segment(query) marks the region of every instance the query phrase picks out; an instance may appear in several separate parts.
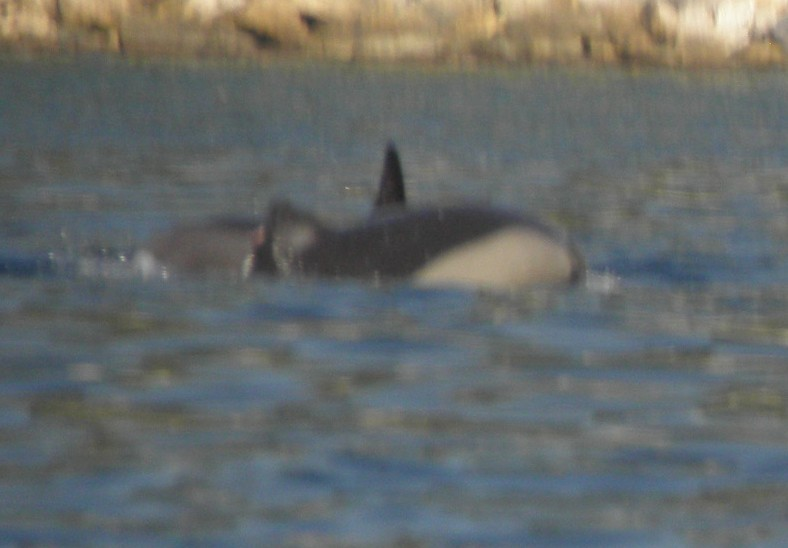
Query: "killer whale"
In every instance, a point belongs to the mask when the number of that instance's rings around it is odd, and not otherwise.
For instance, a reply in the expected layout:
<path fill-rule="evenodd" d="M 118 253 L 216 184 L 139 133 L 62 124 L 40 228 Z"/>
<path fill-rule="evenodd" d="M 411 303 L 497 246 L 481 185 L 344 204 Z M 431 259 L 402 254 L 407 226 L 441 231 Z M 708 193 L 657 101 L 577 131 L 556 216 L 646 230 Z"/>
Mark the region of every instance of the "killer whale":
<path fill-rule="evenodd" d="M 129 265 L 142 277 L 167 278 L 171 275 L 218 275 L 222 278 L 246 278 L 252 275 L 305 278 L 356 278 L 380 282 L 406 280 L 418 284 L 500 289 L 557 283 L 575 283 L 584 276 L 584 262 L 578 250 L 563 233 L 537 220 L 515 212 L 473 205 L 410 207 L 406 200 L 405 184 L 398 152 L 392 142 L 388 144 L 372 212 L 366 220 L 354 226 L 338 229 L 327 226 L 314 215 L 301 211 L 286 202 L 274 202 L 266 219 L 229 217 L 216 218 L 205 223 L 177 226 L 168 232 L 155 236 L 143 247 L 122 254 L 121 266 Z M 114 272 L 111 255 L 103 251 L 98 256 L 92 254 L 72 260 L 47 256 L 0 255 L 0 275 L 16 276 Z"/>
<path fill-rule="evenodd" d="M 373 214 L 364 222 L 348 228 L 336 229 L 327 226 L 314 216 L 283 201 L 272 205 L 266 222 L 257 229 L 255 247 L 251 267 L 252 273 L 280 277 L 368 279 L 378 281 L 408 280 L 421 285 L 455 286 L 496 289 L 504 289 L 544 284 L 572 284 L 583 276 L 583 260 L 577 249 L 562 233 L 538 220 L 511 211 L 470 205 L 421 207 L 413 209 L 406 203 L 404 182 L 399 155 L 391 142 L 387 148 Z"/>

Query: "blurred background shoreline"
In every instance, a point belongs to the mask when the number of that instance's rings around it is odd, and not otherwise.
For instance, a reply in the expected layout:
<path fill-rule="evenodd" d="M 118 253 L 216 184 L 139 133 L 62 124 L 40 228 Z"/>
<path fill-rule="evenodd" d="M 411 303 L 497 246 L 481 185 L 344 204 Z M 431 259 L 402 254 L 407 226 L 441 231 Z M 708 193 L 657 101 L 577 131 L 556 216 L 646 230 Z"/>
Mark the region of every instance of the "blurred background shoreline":
<path fill-rule="evenodd" d="M 491 64 L 519 66 L 545 64 L 607 66 L 656 66 L 682 68 L 786 68 L 788 61 L 788 0 L 5 0 L 0 3 L 0 52 L 33 56 L 103 52 L 136 59 L 162 58 L 217 59 L 263 61 L 280 58 L 314 59 L 347 62 L 380 62 L 469 67 Z"/>

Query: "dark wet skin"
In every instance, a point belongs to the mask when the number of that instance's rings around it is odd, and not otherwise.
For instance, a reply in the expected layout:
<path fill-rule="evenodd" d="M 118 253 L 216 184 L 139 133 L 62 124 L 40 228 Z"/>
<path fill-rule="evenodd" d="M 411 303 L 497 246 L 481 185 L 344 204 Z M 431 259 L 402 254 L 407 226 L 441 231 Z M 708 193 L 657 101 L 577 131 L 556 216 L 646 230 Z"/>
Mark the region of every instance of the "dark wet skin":
<path fill-rule="evenodd" d="M 561 236 L 543 224 L 515 213 L 472 206 L 391 211 L 379 216 L 374 216 L 362 225 L 342 230 L 332 230 L 323 226 L 312 217 L 293 208 L 287 204 L 279 204 L 272 209 L 266 229 L 268 235 L 265 242 L 255 251 L 253 271 L 267 275 L 294 274 L 310 277 L 396 279 L 409 277 L 421 269 L 432 259 L 468 242 L 510 227 L 538 232 L 559 242 Z M 570 247 L 574 265 L 567 282 L 577 281 L 582 271 L 582 258 Z"/>
<path fill-rule="evenodd" d="M 485 207 L 463 206 L 411 209 L 406 207 L 404 182 L 399 158 L 395 148 L 390 144 L 387 149 L 374 212 L 367 221 L 354 227 L 338 230 L 328 228 L 310 214 L 298 210 L 287 203 L 273 204 L 254 255 L 253 272 L 274 276 L 298 275 L 307 277 L 397 279 L 406 278 L 416 273 L 432 260 L 465 244 L 485 238 L 505 229 L 514 229 L 533 234 L 554 242 L 558 253 L 567 253 L 571 266 L 562 281 L 572 283 L 580 279 L 583 272 L 583 261 L 576 249 L 554 230 L 538 221 L 516 213 Z"/>
<path fill-rule="evenodd" d="M 236 275 L 256 274 L 276 277 L 291 276 L 388 280 L 405 279 L 417 272 L 432 260 L 457 248 L 503 230 L 512 229 L 537 236 L 554 244 L 556 251 L 569 257 L 570 266 L 559 281 L 573 283 L 582 277 L 583 261 L 579 253 L 560 233 L 536 220 L 513 212 L 471 205 L 414 209 L 407 207 L 401 164 L 395 146 L 388 144 L 378 191 L 371 216 L 359 225 L 337 230 L 327 227 L 315 217 L 284 202 L 272 204 L 264 224 L 253 218 L 219 218 L 204 224 L 181 226 L 151 241 L 148 250 L 168 268 L 180 273 L 196 274 L 229 273 Z M 250 271 L 246 271 L 250 255 L 252 259 Z"/>

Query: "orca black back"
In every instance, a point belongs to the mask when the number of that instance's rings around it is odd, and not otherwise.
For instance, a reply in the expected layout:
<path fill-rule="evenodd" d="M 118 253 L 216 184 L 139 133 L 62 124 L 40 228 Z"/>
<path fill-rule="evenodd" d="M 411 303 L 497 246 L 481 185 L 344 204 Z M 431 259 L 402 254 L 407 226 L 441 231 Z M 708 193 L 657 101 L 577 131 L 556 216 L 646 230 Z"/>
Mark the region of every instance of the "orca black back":
<path fill-rule="evenodd" d="M 388 143 L 373 213 L 362 223 L 347 228 L 335 229 L 324 225 L 315 217 L 283 202 L 272 206 L 266 223 L 257 233 L 252 271 L 267 275 L 321 278 L 353 278 L 386 281 L 406 278 L 420 284 L 457 285 L 469 287 L 506 288 L 557 282 L 574 283 L 582 274 L 583 260 L 573 245 L 558 232 L 536 220 L 517 213 L 488 207 L 467 205 L 407 208 L 402 169 L 398 153 L 393 143 Z"/>

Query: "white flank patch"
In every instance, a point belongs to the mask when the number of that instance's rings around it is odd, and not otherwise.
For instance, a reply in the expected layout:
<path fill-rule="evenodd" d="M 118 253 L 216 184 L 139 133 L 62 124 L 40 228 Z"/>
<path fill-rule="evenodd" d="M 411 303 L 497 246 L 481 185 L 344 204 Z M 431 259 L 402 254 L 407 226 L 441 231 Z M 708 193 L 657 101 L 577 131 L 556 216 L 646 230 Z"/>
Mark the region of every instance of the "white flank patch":
<path fill-rule="evenodd" d="M 453 249 L 437 257 L 414 274 L 414 281 L 417 285 L 478 287 L 500 290 L 532 285 L 569 282 L 572 270 L 572 255 L 569 249 L 554 239 L 540 232 L 520 227 L 511 227 L 496 232 Z"/>

